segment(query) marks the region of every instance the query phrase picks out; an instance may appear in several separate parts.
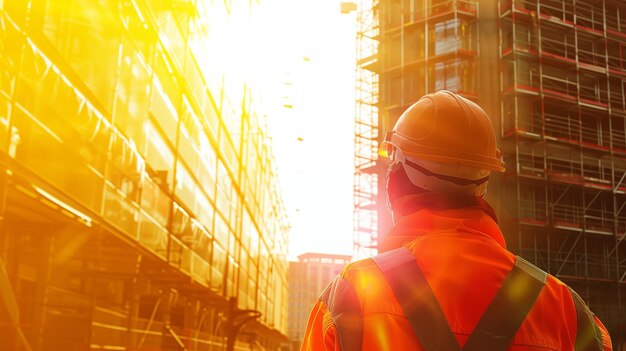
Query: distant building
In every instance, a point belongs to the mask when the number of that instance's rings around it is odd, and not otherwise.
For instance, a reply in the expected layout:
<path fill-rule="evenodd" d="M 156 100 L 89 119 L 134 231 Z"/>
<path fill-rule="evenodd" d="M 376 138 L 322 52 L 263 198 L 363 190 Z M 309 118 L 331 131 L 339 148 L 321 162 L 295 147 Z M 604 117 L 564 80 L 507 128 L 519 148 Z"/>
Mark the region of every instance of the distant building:
<path fill-rule="evenodd" d="M 307 324 L 309 314 L 314 303 L 321 293 L 324 288 L 339 272 L 350 260 L 352 256 L 344 255 L 338 255 L 318 253 L 306 253 L 297 257 L 299 261 L 289 263 L 289 293 L 288 336 L 296 347 L 292 350 L 297 350 L 302 340 Z"/>

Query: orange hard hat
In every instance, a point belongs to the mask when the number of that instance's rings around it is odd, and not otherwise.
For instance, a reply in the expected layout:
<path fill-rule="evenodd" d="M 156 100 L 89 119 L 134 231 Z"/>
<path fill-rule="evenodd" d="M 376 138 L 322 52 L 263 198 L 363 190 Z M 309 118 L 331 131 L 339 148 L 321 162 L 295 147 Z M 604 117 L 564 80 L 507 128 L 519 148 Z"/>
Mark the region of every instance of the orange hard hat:
<path fill-rule="evenodd" d="M 394 148 L 400 149 L 405 156 L 413 158 L 444 163 L 455 163 L 486 170 L 502 172 L 505 170 L 500 150 L 497 148 L 494 130 L 489 117 L 481 107 L 471 101 L 451 92 L 443 90 L 422 97 L 402 114 L 392 130 L 388 132 L 379 149 L 379 155 L 389 157 Z"/>

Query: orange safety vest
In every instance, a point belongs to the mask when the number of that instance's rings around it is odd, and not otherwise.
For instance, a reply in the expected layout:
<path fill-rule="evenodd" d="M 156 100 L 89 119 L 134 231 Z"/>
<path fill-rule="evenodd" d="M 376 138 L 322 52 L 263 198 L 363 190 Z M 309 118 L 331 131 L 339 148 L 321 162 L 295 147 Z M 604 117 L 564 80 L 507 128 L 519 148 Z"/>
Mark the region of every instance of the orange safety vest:
<path fill-rule="evenodd" d="M 530 285 L 539 284 L 527 312 L 500 313 L 499 319 L 522 313 L 521 319 L 503 348 L 510 351 L 557 350 L 612 350 L 609 334 L 600 321 L 592 315 L 576 294 L 572 294 L 564 283 L 529 264 L 525 264 L 506 249 L 504 239 L 492 212 L 478 205 L 454 209 L 421 208 L 400 220 L 382 242 L 379 256 L 350 263 L 329 285 L 316 303 L 311 313 L 301 350 L 459 350 L 478 334 L 489 335 L 491 328 L 500 329 L 499 323 L 488 310 L 503 285 L 509 285 L 509 295 L 519 292 L 521 296 L 512 296 L 514 301 L 524 299 Z M 435 302 L 427 304 L 426 309 L 438 305 L 443 323 L 420 307 L 420 301 L 398 301 L 398 282 L 389 282 L 390 276 L 384 269 L 396 269 L 390 262 L 399 261 L 398 267 L 404 262 L 414 264 L 414 268 L 397 271 L 395 281 L 419 271 L 426 282 L 403 282 L 410 289 L 430 292 Z M 504 283 L 516 271 L 515 266 L 521 266 L 529 277 L 512 285 Z M 450 348 L 427 345 L 448 332 Z M 480 320 L 485 313 L 491 315 L 491 324 Z M 418 328 L 427 331 L 422 333 L 435 335 L 419 335 Z M 481 342 L 470 342 L 475 348 Z M 412 254 L 412 259 L 407 259 L 406 253 Z M 475 330 L 478 325 L 487 330 Z M 408 300 L 401 293 L 399 299 Z M 497 350 L 490 346 L 487 350 Z"/>

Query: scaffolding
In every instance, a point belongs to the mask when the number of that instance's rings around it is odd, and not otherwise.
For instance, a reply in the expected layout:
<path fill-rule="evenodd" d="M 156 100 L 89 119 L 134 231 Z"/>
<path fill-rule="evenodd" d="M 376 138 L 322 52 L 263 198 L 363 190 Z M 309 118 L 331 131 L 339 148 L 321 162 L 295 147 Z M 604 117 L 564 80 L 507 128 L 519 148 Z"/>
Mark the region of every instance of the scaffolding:
<path fill-rule="evenodd" d="M 590 304 L 612 333 L 616 351 L 624 349 L 626 290 L 626 6 L 623 1 L 607 0 L 584 1 L 568 0 L 379 0 L 379 16 L 378 59 L 375 70 L 379 77 L 378 102 L 378 136 L 391 129 L 403 111 L 424 94 L 443 89 L 454 91 L 480 104 L 491 117 L 505 158 L 507 171 L 503 176 L 493 175 L 487 197 L 498 213 L 508 247 L 574 287 Z M 386 211 L 379 208 L 375 238 L 380 237 L 390 225 Z M 384 173 L 384 163 L 378 160 L 376 173 L 381 177 Z M 378 202 L 383 202 L 384 185 L 378 184 Z"/>
<path fill-rule="evenodd" d="M 381 126 L 387 129 L 392 128 L 400 113 L 425 94 L 442 89 L 453 91 L 475 101 L 478 99 L 478 86 L 476 77 L 478 50 L 478 2 L 471 0 L 447 0 L 445 1 L 387 1 L 381 4 L 381 53 L 382 59 L 380 75 L 381 83 L 380 97 L 381 101 Z"/>
<path fill-rule="evenodd" d="M 287 223 L 266 126 L 247 85 L 229 82 L 230 77 L 212 66 L 208 71 L 197 58 L 208 51 L 193 44 L 213 45 L 206 37 L 194 38 L 209 15 L 223 16 L 214 24 L 231 22 L 237 13 L 248 16 L 248 10 L 227 9 L 225 5 L 183 0 L 168 2 L 132 0 L 105 4 L 97 1 L 70 0 L 66 1 L 0 1 L 0 267 L 0 338 L 3 350 L 223 350 L 235 327 L 247 313 L 259 318 L 247 324 L 235 348 L 278 350 L 287 340 Z M 225 82 L 238 86 L 228 90 Z"/>
<path fill-rule="evenodd" d="M 505 196 L 519 200 L 507 211 L 512 215 L 507 220 L 507 243 L 515 251 L 572 286 L 586 299 L 614 335 L 613 340 L 619 350 L 624 349 L 624 308 L 626 288 L 626 247 L 624 243 L 626 228 L 626 137 L 626 55 L 626 5 L 617 1 L 533 0 L 501 1 L 499 5 L 500 37 L 501 131 L 507 171 L 503 188 Z"/>
<path fill-rule="evenodd" d="M 450 90 L 476 101 L 478 96 L 478 85 L 475 77 L 477 68 L 478 2 L 471 0 L 448 0 L 440 1 L 364 1 L 357 16 L 357 70 L 356 101 L 354 215 L 354 258 L 362 258 L 376 254 L 379 241 L 392 224 L 386 206 L 384 177 L 386 170 L 386 160 L 378 159 L 377 149 L 384 132 L 391 129 L 402 111 L 426 93 L 442 89 Z"/>
<path fill-rule="evenodd" d="M 353 224 L 354 246 L 353 257 L 357 259 L 371 256 L 377 254 L 378 238 L 378 214 L 380 205 L 385 203 L 378 198 L 379 176 L 376 167 L 378 144 L 378 75 L 376 71 L 379 65 L 378 50 L 379 22 L 378 15 L 378 0 L 362 0 L 357 15 L 357 63 L 356 80 L 355 139 L 354 208 Z"/>

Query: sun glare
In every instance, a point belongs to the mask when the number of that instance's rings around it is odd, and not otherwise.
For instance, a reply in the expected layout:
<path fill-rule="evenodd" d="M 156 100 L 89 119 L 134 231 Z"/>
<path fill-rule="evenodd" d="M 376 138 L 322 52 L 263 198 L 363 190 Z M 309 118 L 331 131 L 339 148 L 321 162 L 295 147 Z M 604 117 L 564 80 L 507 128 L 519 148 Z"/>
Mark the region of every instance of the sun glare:
<path fill-rule="evenodd" d="M 252 99 L 265 119 L 268 126 L 290 224 L 290 258 L 309 251 L 349 254 L 352 249 L 352 183 L 354 80 L 354 40 L 355 20 L 353 14 L 341 15 L 339 2 L 318 3 L 313 1 L 265 0 L 253 5 L 253 11 L 231 11 L 234 15 L 228 16 L 218 13 L 209 13 L 207 20 L 212 26 L 198 24 L 191 46 L 204 58 L 198 63 L 208 72 L 216 72 L 211 67 L 220 67 L 221 76 L 209 76 L 218 86 L 223 81 L 233 89 L 226 87 L 231 98 L 243 94 L 242 85 L 252 92 Z"/>
<path fill-rule="evenodd" d="M 350 254 L 352 249 L 352 205 L 354 80 L 355 24 L 354 15 L 341 15 L 339 2 L 330 2 L 274 0 L 262 2 L 260 10 L 252 20 L 254 61 L 249 77 L 262 91 L 258 92 L 266 108 L 283 194 L 291 222 L 290 255 L 292 259 L 301 254 L 309 251 L 344 254 Z"/>

